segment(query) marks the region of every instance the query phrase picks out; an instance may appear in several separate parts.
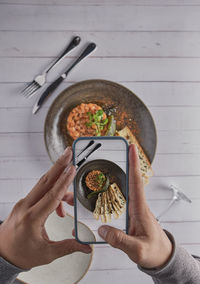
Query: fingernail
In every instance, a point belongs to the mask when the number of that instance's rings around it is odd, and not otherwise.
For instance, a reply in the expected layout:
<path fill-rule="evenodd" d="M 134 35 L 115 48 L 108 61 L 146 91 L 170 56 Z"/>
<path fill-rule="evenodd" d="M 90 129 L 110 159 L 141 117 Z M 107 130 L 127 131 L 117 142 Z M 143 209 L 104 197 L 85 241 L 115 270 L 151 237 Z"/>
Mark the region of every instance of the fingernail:
<path fill-rule="evenodd" d="M 63 155 L 63 156 L 67 156 L 69 153 L 71 149 L 71 147 L 69 146 L 64 150 Z"/>
<path fill-rule="evenodd" d="M 98 230 L 99 235 L 104 239 L 106 238 L 107 234 L 108 231 L 106 226 L 101 226 Z"/>
<path fill-rule="evenodd" d="M 92 248 L 90 246 L 87 246 L 83 247 L 82 251 L 85 253 L 91 253 L 92 252 Z"/>

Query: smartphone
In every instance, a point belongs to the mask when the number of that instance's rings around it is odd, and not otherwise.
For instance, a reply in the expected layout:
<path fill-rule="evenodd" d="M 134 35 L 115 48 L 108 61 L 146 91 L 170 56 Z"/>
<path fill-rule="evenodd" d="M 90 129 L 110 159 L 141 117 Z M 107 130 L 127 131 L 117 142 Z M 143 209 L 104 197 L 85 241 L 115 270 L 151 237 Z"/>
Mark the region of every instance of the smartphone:
<path fill-rule="evenodd" d="M 102 225 L 109 225 L 128 233 L 128 143 L 124 138 L 115 136 L 113 137 L 81 137 L 75 140 L 72 147 L 73 151 L 73 164 L 75 165 L 77 172 L 74 181 L 74 206 L 75 228 L 75 237 L 80 243 L 89 244 L 101 244 L 106 242 L 98 235 L 98 228 Z M 93 237 L 83 236 L 78 232 L 78 222 L 84 223 L 93 232 Z"/>

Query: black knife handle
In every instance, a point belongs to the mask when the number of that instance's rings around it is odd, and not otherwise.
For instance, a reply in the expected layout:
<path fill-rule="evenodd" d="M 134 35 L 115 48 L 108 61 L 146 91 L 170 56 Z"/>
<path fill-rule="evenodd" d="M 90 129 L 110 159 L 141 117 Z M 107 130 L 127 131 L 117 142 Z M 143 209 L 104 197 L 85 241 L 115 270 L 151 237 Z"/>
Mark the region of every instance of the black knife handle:
<path fill-rule="evenodd" d="M 77 156 L 77 158 L 87 149 L 95 143 L 94 139 L 93 141 L 92 139 L 81 151 Z"/>
<path fill-rule="evenodd" d="M 57 59 L 46 71 L 47 74 L 62 58 L 69 52 L 74 48 L 79 45 L 79 44 L 81 40 L 82 39 L 78 36 L 76 36 L 76 38 L 75 36 L 67 47 Z"/>
<path fill-rule="evenodd" d="M 76 164 L 76 168 L 78 168 L 85 162 L 86 158 L 83 159 Z"/>
<path fill-rule="evenodd" d="M 90 43 L 82 53 L 75 61 L 67 70 L 65 73 L 66 75 L 72 70 L 75 65 L 76 65 L 83 59 L 87 56 L 96 48 L 96 44 L 94 43 Z"/>
<path fill-rule="evenodd" d="M 41 96 L 38 102 L 39 107 L 51 93 L 52 95 L 52 93 L 60 84 L 64 79 L 61 75 L 60 77 L 58 77 L 53 83 L 52 82 L 48 88 L 47 86 L 47 88 Z"/>
<path fill-rule="evenodd" d="M 99 143 L 86 155 L 86 159 L 87 158 L 95 151 L 99 148 L 100 148 L 102 144 L 100 143 Z"/>
<path fill-rule="evenodd" d="M 99 143 L 84 157 L 84 158 L 76 164 L 76 168 L 79 168 L 86 160 L 92 153 L 102 146 L 102 145 L 103 144 Z"/>

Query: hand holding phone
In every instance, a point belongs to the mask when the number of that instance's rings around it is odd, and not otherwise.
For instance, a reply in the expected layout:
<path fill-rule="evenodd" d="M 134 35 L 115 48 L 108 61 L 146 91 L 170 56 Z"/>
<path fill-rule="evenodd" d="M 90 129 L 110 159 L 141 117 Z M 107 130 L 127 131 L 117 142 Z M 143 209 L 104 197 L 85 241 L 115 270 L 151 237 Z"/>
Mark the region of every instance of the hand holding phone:
<path fill-rule="evenodd" d="M 129 226 L 128 235 L 122 231 L 109 226 L 101 226 L 99 229 L 99 233 L 105 241 L 114 247 L 123 250 L 129 257 L 133 261 L 144 268 L 154 268 L 161 267 L 167 263 L 172 253 L 172 242 L 169 240 L 174 238 L 169 234 L 171 233 L 166 234 L 160 226 L 156 219 L 153 215 L 148 206 L 145 198 L 144 189 L 144 184 L 141 176 L 139 160 L 135 144 L 129 147 L 129 209 L 128 207 L 129 215 Z"/>

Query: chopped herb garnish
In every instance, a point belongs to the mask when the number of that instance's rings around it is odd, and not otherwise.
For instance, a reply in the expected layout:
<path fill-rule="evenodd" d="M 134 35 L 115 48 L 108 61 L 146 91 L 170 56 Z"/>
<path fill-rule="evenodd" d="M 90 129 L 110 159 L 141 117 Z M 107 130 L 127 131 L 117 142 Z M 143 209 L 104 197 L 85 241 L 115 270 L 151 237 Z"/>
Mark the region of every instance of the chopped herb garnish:
<path fill-rule="evenodd" d="M 96 136 L 101 136 L 101 132 L 104 128 L 104 127 L 108 122 L 108 118 L 104 119 L 103 118 L 104 112 L 102 109 L 95 112 L 97 113 L 94 114 L 90 113 L 92 112 L 87 112 L 87 113 L 89 120 L 89 121 L 84 124 L 88 127 L 92 127 L 94 124 L 96 127 Z"/>
<path fill-rule="evenodd" d="M 100 186 L 101 187 L 102 187 L 106 179 L 105 175 L 102 173 L 101 173 L 96 176 L 96 180 Z"/>

